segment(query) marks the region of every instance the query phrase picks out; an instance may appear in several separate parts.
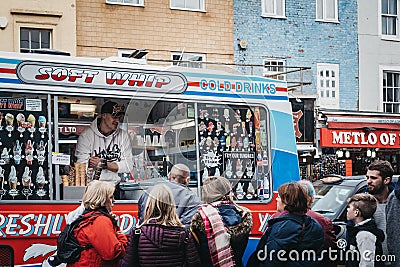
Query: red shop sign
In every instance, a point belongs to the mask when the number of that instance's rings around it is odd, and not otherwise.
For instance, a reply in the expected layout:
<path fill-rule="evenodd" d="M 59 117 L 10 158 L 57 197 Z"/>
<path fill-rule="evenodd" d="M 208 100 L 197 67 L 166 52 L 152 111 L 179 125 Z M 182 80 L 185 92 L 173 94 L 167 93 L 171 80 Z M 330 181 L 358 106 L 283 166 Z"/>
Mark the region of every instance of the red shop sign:
<path fill-rule="evenodd" d="M 321 147 L 342 147 L 381 148 L 400 148 L 400 131 L 388 131 L 382 130 L 368 131 L 358 130 L 340 129 L 336 129 L 320 128 L 320 134 L 321 138 L 320 141 Z"/>

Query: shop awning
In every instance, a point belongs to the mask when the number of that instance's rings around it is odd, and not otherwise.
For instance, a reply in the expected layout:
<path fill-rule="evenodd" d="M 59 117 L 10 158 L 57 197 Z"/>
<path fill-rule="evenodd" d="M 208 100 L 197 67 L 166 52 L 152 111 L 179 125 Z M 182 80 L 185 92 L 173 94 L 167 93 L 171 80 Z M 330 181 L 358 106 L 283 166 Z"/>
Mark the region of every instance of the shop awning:
<path fill-rule="evenodd" d="M 381 130 L 400 130 L 400 116 L 396 117 L 388 117 L 380 116 L 382 117 L 362 116 L 352 116 L 330 115 L 326 114 L 327 120 L 327 125 L 329 129 L 360 129 L 369 130 L 369 131 L 378 129 Z"/>

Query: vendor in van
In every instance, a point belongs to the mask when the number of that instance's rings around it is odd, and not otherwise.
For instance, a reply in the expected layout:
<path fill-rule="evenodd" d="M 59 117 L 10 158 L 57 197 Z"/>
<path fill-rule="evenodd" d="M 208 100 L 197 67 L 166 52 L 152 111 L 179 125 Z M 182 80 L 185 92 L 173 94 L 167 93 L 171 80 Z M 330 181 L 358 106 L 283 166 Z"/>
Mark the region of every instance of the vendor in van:
<path fill-rule="evenodd" d="M 119 174 L 131 172 L 133 165 L 131 141 L 127 132 L 119 127 L 120 122 L 124 116 L 124 107 L 113 101 L 107 101 L 102 105 L 100 116 L 95 119 L 88 128 L 83 131 L 79 137 L 75 153 L 78 163 L 87 163 L 88 169 L 93 167 L 93 178 L 105 181 L 111 181 L 118 185 L 121 179 Z"/>

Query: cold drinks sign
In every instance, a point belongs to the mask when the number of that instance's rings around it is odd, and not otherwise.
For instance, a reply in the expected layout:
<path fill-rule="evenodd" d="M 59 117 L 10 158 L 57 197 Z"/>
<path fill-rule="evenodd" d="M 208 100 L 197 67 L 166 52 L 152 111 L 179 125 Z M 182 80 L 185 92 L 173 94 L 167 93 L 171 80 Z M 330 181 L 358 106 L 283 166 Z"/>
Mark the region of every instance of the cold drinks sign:
<path fill-rule="evenodd" d="M 362 130 L 350 130 L 332 129 L 322 128 L 320 133 L 321 135 L 321 147 L 349 147 L 382 148 L 400 148 L 400 131 L 384 131 L 380 130 L 370 131 L 366 132 Z"/>

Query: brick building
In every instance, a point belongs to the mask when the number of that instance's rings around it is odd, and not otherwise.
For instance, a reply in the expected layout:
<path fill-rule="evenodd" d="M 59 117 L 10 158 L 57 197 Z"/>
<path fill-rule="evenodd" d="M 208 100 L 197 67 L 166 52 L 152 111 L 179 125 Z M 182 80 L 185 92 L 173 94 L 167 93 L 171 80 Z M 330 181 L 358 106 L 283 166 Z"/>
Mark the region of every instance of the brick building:
<path fill-rule="evenodd" d="M 145 49 L 149 51 L 148 58 L 169 60 L 178 58 L 184 53 L 183 60 L 195 58 L 199 61 L 222 62 L 233 62 L 233 2 L 225 0 L 207 1 L 203 0 L 193 1 L 174 1 L 138 0 L 134 1 L 112 0 L 77 0 L 77 56 L 101 57 L 115 56 L 130 52 L 134 49 Z"/>
<path fill-rule="evenodd" d="M 298 88 L 292 93 L 300 98 L 312 97 L 317 99 L 317 105 L 327 108 L 358 110 L 358 51 L 357 28 L 357 0 L 341 1 L 334 0 L 314 1 L 301 0 L 297 1 L 271 0 L 251 0 L 247 1 L 234 1 L 234 9 L 235 39 L 238 44 L 244 39 L 248 46 L 244 49 L 235 44 L 235 62 L 264 64 L 264 75 L 284 70 L 280 66 L 306 66 L 311 67 L 311 71 L 303 73 L 303 77 L 298 77 L 299 73 L 289 74 L 285 77 L 288 81 L 301 78 L 306 82 L 312 83 Z M 317 7 L 316 2 L 324 4 Z M 328 5 L 332 2 L 332 7 Z"/>

